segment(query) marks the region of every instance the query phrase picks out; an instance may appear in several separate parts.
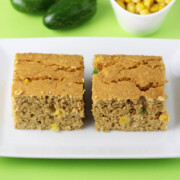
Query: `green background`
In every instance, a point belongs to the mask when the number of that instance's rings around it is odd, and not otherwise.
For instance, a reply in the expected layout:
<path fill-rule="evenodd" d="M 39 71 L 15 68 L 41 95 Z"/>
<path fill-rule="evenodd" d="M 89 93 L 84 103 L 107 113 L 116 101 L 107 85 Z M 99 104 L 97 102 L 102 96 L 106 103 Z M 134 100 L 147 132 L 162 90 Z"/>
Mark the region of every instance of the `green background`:
<path fill-rule="evenodd" d="M 64 179 L 62 180 L 70 179 L 77 180 L 104 179 L 104 180 L 108 179 L 139 180 L 139 179 L 148 180 L 162 179 L 164 180 L 171 179 L 173 180 L 180 179 L 180 159 L 166 159 L 126 160 L 82 160 L 48 159 L 31 159 L 9 158 L 0 158 L 0 179 L 4 180 L 13 179 L 28 179 L 26 180 L 34 179 Z M 95 16 L 91 20 L 77 28 L 70 30 L 63 31 L 61 30 L 50 30 L 43 26 L 42 21 L 42 16 L 38 15 L 38 16 L 22 14 L 13 9 L 10 3 L 10 0 L 0 0 L 0 38 L 9 38 L 32 37 L 50 37 L 73 36 L 84 36 L 123 37 L 136 37 L 125 32 L 120 28 L 116 20 L 112 9 L 109 0 L 98 0 L 98 10 Z M 149 38 L 167 38 L 180 39 L 180 0 L 177 0 L 174 6 L 167 17 L 159 31 L 146 37 Z"/>

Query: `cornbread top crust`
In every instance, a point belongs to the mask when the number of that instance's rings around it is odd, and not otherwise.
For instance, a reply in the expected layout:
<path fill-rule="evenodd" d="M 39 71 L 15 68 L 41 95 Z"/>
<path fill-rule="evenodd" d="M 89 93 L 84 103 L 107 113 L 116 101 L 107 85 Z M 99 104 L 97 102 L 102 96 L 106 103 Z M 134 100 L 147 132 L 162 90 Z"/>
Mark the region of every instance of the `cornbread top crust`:
<path fill-rule="evenodd" d="M 79 55 L 65 55 L 49 54 L 27 53 L 19 54 L 19 53 L 15 55 L 14 68 L 13 82 L 12 91 L 12 96 L 53 96 L 70 96 L 80 98 L 82 98 L 83 94 L 83 81 L 84 83 L 83 74 L 84 67 L 83 62 L 83 57 Z"/>
<path fill-rule="evenodd" d="M 133 99 L 137 99 L 141 96 L 143 96 L 147 99 L 156 99 L 163 100 L 165 99 L 164 86 L 166 81 L 165 76 L 165 67 L 161 57 L 157 56 L 144 56 L 122 55 L 95 55 L 93 64 L 95 69 L 99 70 L 98 74 L 93 75 L 93 100 L 118 99 L 118 100 Z"/>

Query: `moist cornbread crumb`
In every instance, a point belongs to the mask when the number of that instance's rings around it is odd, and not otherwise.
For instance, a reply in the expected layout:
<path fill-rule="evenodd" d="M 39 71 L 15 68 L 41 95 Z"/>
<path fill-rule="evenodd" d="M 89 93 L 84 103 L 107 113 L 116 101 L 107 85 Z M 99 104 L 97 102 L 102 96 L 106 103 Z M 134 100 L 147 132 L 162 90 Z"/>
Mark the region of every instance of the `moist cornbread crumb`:
<path fill-rule="evenodd" d="M 93 63 L 94 68 L 99 73 L 93 74 L 93 84 L 92 91 L 93 107 L 92 109 L 95 122 L 95 126 L 97 130 L 108 131 L 112 129 L 116 130 L 125 131 L 148 131 L 165 130 L 167 127 L 167 122 L 169 118 L 168 114 L 165 108 L 165 103 L 166 97 L 164 89 L 165 83 L 166 82 L 165 75 L 165 66 L 163 62 L 162 57 L 156 56 L 144 56 L 122 55 L 95 55 Z"/>
<path fill-rule="evenodd" d="M 22 54 L 16 54 L 14 64 L 14 69 L 12 91 L 12 102 L 14 122 L 15 128 L 20 129 L 50 129 L 55 131 L 60 130 L 65 130 L 80 129 L 83 127 L 84 107 L 83 95 L 84 91 L 83 86 L 84 81 L 83 77 L 83 73 L 84 69 L 83 60 L 82 56 L 78 55 L 65 55 L 49 54 L 27 53 Z"/>

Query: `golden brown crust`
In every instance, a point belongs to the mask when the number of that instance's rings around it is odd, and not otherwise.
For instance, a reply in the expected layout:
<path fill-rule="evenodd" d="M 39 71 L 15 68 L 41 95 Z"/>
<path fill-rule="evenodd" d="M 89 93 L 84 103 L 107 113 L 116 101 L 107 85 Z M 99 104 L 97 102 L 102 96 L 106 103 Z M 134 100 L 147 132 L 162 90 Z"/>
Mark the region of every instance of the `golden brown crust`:
<path fill-rule="evenodd" d="M 93 100 L 114 99 L 114 98 L 119 100 L 126 99 L 138 99 L 141 95 L 148 99 L 157 99 L 159 96 L 165 98 L 164 88 L 165 82 L 165 70 L 163 62 L 161 57 L 151 56 L 141 56 L 119 55 L 95 55 L 94 62 L 94 68 L 100 70 L 99 74 L 93 75 Z"/>
<path fill-rule="evenodd" d="M 152 56 L 134 55 L 104 55 L 98 54 L 94 56 L 94 60 L 93 64 L 94 68 L 101 70 L 102 69 L 105 67 L 111 66 L 116 64 L 117 65 L 125 68 L 128 69 L 130 68 L 139 66 L 141 64 L 148 64 L 153 67 L 157 66 L 162 64 L 162 57 L 160 56 Z"/>
<path fill-rule="evenodd" d="M 23 81 L 18 80 L 14 82 L 12 89 L 12 95 L 13 97 L 20 96 L 65 96 L 74 97 L 82 99 L 83 97 L 83 84 L 74 83 L 61 81 L 59 80 L 51 80 L 47 79 L 43 80 L 39 79 L 41 80 L 33 80 L 30 82 L 28 84 Z"/>
<path fill-rule="evenodd" d="M 71 68 L 75 69 L 74 68 L 83 70 L 84 66 L 83 65 L 83 59 L 81 55 L 73 55 L 55 54 L 51 54 L 33 53 L 17 53 L 15 57 L 15 61 L 22 61 L 37 62 L 48 66 L 57 65 L 59 66 L 57 67 Z"/>
<path fill-rule="evenodd" d="M 29 53 L 25 53 L 21 54 L 17 53 L 15 58 L 14 69 L 13 83 L 12 90 L 12 96 L 43 96 L 41 95 L 55 96 L 59 95 L 61 96 L 65 96 L 67 95 L 73 97 L 82 98 L 83 94 L 83 72 L 84 68 L 82 56 L 78 55 L 65 55 L 47 54 Z"/>

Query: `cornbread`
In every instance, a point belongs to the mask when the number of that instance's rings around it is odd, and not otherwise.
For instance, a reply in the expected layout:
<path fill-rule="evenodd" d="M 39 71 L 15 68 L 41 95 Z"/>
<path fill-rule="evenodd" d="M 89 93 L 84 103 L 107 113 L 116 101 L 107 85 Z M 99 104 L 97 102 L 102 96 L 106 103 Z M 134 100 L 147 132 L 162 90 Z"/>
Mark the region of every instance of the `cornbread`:
<path fill-rule="evenodd" d="M 165 130 L 167 127 L 167 122 L 169 118 L 168 114 L 165 108 L 165 103 L 166 97 L 164 89 L 165 83 L 166 82 L 165 75 L 165 66 L 163 62 L 162 57 L 156 56 L 144 56 L 122 55 L 95 55 L 93 64 L 94 68 L 93 81 L 92 93 L 93 105 L 93 114 L 95 121 L 95 126 L 97 130 L 108 131 L 112 129 L 116 130 L 125 131 L 148 131 Z"/>
<path fill-rule="evenodd" d="M 22 54 L 16 54 L 14 64 L 14 69 L 12 91 L 12 101 L 13 113 L 15 128 L 20 129 L 51 129 L 55 131 L 60 130 L 65 130 L 80 129 L 83 127 L 84 107 L 83 95 L 84 91 L 83 86 L 84 79 L 83 78 L 83 72 L 84 68 L 82 56 L 78 55 L 65 55 L 49 54 L 27 53 Z"/>

